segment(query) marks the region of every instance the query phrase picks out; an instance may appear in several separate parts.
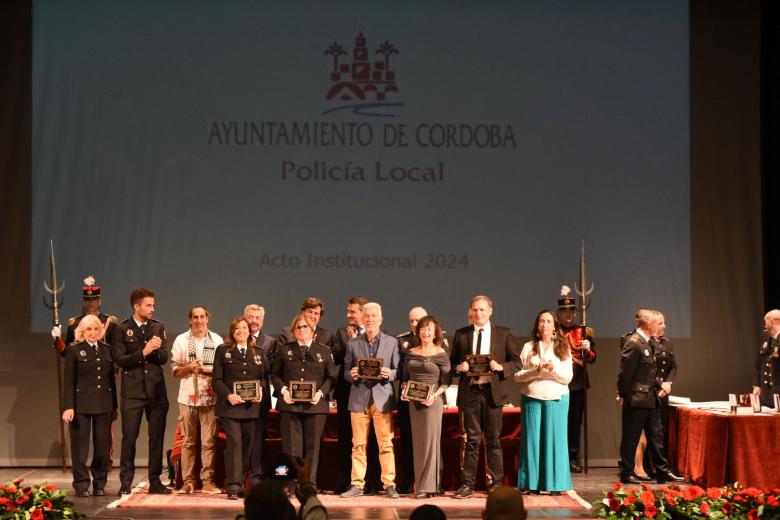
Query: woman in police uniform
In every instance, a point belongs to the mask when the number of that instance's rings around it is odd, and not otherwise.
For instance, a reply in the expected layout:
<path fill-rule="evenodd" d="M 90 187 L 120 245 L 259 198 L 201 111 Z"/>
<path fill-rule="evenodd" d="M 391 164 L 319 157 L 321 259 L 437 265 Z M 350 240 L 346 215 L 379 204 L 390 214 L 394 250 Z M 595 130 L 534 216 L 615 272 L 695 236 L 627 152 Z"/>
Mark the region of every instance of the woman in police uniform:
<path fill-rule="evenodd" d="M 230 325 L 226 343 L 216 349 L 213 369 L 212 384 L 217 394 L 216 413 L 220 419 L 227 438 L 225 452 L 226 484 L 228 499 L 235 500 L 245 495 L 244 480 L 247 473 L 256 423 L 259 419 L 261 407 L 265 405 L 262 398 L 268 391 L 268 377 L 269 369 L 266 357 L 260 349 L 255 349 L 248 322 L 244 317 L 235 317 Z M 260 380 L 260 395 L 251 400 L 245 400 L 235 393 L 233 382 Z"/>
<path fill-rule="evenodd" d="M 64 391 L 64 411 L 61 419 L 69 423 L 73 479 L 73 486 L 77 496 L 89 496 L 90 473 L 87 469 L 86 462 L 89 451 L 90 434 L 92 429 L 94 442 L 91 466 L 93 493 L 98 496 L 103 496 L 110 464 L 109 453 L 111 442 L 110 423 L 116 416 L 117 404 L 115 380 L 109 345 L 98 340 L 103 330 L 102 324 L 97 316 L 87 315 L 80 322 L 76 331 L 74 344 L 67 346 L 65 350 Z"/>
<path fill-rule="evenodd" d="M 282 439 L 282 449 L 285 454 L 294 457 L 300 457 L 310 464 L 312 483 L 316 486 L 318 462 L 321 439 L 329 409 L 328 393 L 337 375 L 337 370 L 329 347 L 314 341 L 314 328 L 303 314 L 297 314 L 290 325 L 296 340 L 285 344 L 277 351 L 271 376 L 275 389 L 278 389 L 277 409 L 280 413 L 280 427 Z M 314 382 L 314 393 L 310 401 L 293 401 L 293 391 L 288 387 L 295 385 L 297 380 Z"/>

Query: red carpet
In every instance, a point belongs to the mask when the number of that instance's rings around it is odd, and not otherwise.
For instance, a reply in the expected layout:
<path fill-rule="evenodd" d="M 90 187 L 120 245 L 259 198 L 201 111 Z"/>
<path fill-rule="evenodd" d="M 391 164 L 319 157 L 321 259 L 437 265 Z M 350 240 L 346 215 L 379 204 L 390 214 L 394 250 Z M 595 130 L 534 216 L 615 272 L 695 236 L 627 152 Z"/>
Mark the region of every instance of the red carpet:
<path fill-rule="evenodd" d="M 368 508 L 381 508 L 388 507 L 413 509 L 425 503 L 433 504 L 443 509 L 463 509 L 480 510 L 484 508 L 486 493 L 476 493 L 473 498 L 456 500 L 449 495 L 424 500 L 420 500 L 405 496 L 398 499 L 389 499 L 381 495 L 370 495 L 356 498 L 344 499 L 335 495 L 319 495 L 320 500 L 327 509 Z M 177 508 L 189 509 L 218 508 L 243 509 L 243 500 L 228 501 L 225 494 L 214 495 L 192 494 L 151 495 L 146 492 L 146 486 L 138 486 L 132 494 L 119 499 L 108 506 L 110 508 Z M 528 495 L 524 497 L 526 507 L 530 509 L 583 509 L 590 506 L 573 491 L 560 496 L 540 495 Z"/>

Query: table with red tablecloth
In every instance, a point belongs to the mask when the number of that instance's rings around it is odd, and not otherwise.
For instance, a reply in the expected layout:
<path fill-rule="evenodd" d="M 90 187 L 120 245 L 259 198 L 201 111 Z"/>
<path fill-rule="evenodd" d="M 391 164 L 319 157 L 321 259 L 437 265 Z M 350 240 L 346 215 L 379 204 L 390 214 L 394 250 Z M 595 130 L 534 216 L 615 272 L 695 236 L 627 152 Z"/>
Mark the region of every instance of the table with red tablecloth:
<path fill-rule="evenodd" d="M 460 484 L 460 471 L 464 438 L 460 415 L 456 407 L 444 410 L 443 418 L 441 446 L 444 464 L 442 483 L 445 490 L 455 490 Z M 501 435 L 504 460 L 505 484 L 516 486 L 519 458 L 519 447 L 521 426 L 520 408 L 505 407 Z M 318 486 L 323 489 L 335 490 L 339 483 L 337 456 L 336 448 L 338 437 L 337 413 L 332 410 L 328 416 L 322 439 L 318 477 Z M 265 460 L 272 461 L 281 453 L 281 435 L 279 427 L 279 415 L 274 409 L 269 413 L 266 429 Z M 225 445 L 224 433 L 220 432 L 217 438 L 217 451 L 215 461 L 215 484 L 223 487 L 225 478 L 223 453 Z M 480 489 L 485 487 L 484 448 L 480 455 L 476 487 Z M 400 429 L 396 414 L 394 414 L 395 435 L 393 440 L 396 453 L 396 465 L 399 461 L 398 454 Z M 176 461 L 180 452 L 181 432 L 179 427 L 174 442 L 172 458 Z M 181 486 L 181 472 L 177 467 L 177 487 Z"/>
<path fill-rule="evenodd" d="M 703 486 L 721 486 L 738 481 L 742 486 L 767 487 L 780 487 L 780 415 L 735 415 L 682 407 L 671 407 L 668 426 L 669 442 L 669 458 L 672 469 L 685 476 L 687 481 Z"/>

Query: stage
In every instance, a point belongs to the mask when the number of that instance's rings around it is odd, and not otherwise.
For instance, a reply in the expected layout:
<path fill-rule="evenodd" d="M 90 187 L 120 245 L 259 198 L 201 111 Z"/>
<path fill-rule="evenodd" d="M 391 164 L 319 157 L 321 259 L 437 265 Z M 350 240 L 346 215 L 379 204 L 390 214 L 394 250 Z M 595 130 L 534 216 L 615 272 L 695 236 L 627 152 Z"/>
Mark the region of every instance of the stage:
<path fill-rule="evenodd" d="M 164 503 L 157 506 L 144 505 L 127 507 L 117 504 L 118 470 L 114 469 L 109 476 L 106 496 L 82 498 L 69 497 L 81 514 L 95 518 L 136 519 L 166 518 L 173 519 L 231 519 L 241 512 L 241 502 L 228 502 L 224 495 L 216 495 L 209 501 L 211 505 L 198 504 L 191 496 L 172 495 L 159 497 Z M 341 499 L 332 495 L 322 494 L 321 499 L 328 509 L 330 519 L 406 519 L 418 503 L 409 496 L 394 500 L 375 495 L 354 499 Z M 554 497 L 532 497 L 526 502 L 529 509 L 529 518 L 591 518 L 591 513 L 573 498 L 565 496 L 557 502 Z M 588 503 L 603 497 L 603 492 L 612 486 L 617 476 L 617 468 L 593 468 L 587 475 L 579 474 L 573 475 L 574 488 L 580 499 Z M 0 472 L 0 483 L 23 477 L 26 484 L 46 482 L 70 490 L 71 473 L 52 468 L 2 468 Z M 437 504 L 445 510 L 448 518 L 463 520 L 480 519 L 485 497 L 484 493 L 476 493 L 475 498 L 464 501 L 451 499 L 449 493 L 444 497 L 419 502 Z M 145 468 L 137 468 L 137 476 L 145 475 Z M 224 500 L 224 508 L 217 505 L 220 499 Z M 135 493 L 126 501 L 135 498 Z M 180 499 L 183 505 L 178 505 Z"/>

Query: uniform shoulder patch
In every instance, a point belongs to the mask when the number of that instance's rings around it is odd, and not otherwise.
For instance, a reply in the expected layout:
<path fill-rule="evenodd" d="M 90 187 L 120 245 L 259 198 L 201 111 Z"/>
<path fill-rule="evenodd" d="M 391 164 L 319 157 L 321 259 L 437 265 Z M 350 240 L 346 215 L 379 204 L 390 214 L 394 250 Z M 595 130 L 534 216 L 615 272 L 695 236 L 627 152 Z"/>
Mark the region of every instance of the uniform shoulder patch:
<path fill-rule="evenodd" d="M 119 323 L 119 321 L 117 317 L 113 315 L 109 315 L 107 319 L 107 321 L 115 325 Z"/>
<path fill-rule="evenodd" d="M 72 326 L 71 327 L 75 324 L 76 320 L 76 317 L 70 317 L 67 321 L 68 326 Z"/>
<path fill-rule="evenodd" d="M 397 335 L 396 338 L 400 339 L 403 338 L 407 337 L 411 335 L 411 331 L 407 331 Z"/>

